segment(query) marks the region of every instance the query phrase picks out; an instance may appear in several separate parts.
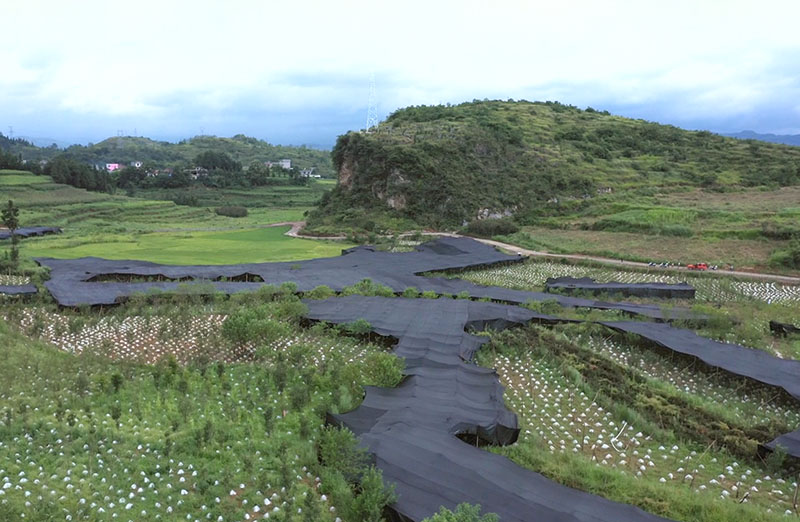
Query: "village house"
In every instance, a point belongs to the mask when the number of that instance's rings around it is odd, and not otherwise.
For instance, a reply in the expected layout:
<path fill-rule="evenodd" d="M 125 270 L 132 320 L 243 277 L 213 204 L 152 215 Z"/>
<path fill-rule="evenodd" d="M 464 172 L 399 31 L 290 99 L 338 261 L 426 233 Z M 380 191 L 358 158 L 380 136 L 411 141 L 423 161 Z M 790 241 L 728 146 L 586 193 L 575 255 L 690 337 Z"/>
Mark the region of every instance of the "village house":
<path fill-rule="evenodd" d="M 263 163 L 268 167 L 277 166 L 288 170 L 292 168 L 290 159 L 282 159 L 278 161 L 268 161 Z"/>
<path fill-rule="evenodd" d="M 196 180 L 200 178 L 200 177 L 204 177 L 208 176 L 209 171 L 205 168 L 198 166 L 187 171 L 189 175 L 192 180 Z"/>

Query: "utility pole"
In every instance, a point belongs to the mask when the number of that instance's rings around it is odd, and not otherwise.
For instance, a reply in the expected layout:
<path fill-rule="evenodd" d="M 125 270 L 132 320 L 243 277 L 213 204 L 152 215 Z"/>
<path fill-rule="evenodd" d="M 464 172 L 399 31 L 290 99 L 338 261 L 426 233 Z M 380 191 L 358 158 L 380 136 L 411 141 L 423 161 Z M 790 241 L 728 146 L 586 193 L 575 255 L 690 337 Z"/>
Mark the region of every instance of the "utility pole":
<path fill-rule="evenodd" d="M 375 76 L 373 72 L 370 77 L 369 95 L 368 102 L 368 107 L 365 131 L 368 134 L 372 128 L 378 126 L 379 122 L 377 108 L 377 100 L 375 82 Z"/>

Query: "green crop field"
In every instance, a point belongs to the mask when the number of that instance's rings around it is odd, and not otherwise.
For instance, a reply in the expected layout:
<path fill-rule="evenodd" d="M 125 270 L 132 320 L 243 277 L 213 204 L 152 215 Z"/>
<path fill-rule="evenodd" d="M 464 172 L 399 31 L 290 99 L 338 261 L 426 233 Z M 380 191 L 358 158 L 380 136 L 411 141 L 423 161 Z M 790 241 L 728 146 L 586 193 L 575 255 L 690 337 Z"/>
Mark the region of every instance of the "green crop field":
<path fill-rule="evenodd" d="M 297 334 L 297 318 L 287 318 L 286 309 L 303 310 L 296 296 L 263 293 L 218 304 L 214 310 L 181 299 L 126 307 L 101 319 L 96 314 L 29 308 L 13 303 L 0 307 L 0 343 L 3 347 L 0 374 L 4 384 L 0 392 L 0 499 L 0 520 L 229 520 L 261 517 L 268 512 L 274 520 L 308 521 L 367 520 L 385 504 L 380 477 L 356 451 L 352 436 L 323 428 L 324 411 L 349 409 L 360 400 L 360 382 L 393 386 L 401 375 L 398 361 L 379 346 L 358 342 L 323 327 Z M 255 336 L 251 327 L 231 335 L 221 324 L 229 317 L 253 322 L 252 310 L 258 310 L 258 322 L 271 328 Z M 350 487 L 343 473 L 356 472 L 364 478 L 360 492 Z M 321 465 L 317 455 L 320 448 L 328 463 Z"/>
<path fill-rule="evenodd" d="M 331 180 L 313 180 L 306 186 L 286 186 L 282 185 L 246 188 L 211 188 L 200 185 L 178 189 L 142 189 L 135 191 L 135 195 L 142 198 L 156 200 L 174 200 L 179 197 L 193 199 L 192 205 L 209 207 L 222 206 L 244 206 L 250 209 L 265 208 L 296 208 L 302 212 L 311 209 L 321 197 L 324 192 L 332 188 L 336 184 Z"/>
<path fill-rule="evenodd" d="M 221 231 L 156 232 L 132 235 L 100 234 L 83 237 L 49 237 L 24 242 L 21 251 L 22 255 L 29 257 L 45 257 L 72 258 L 92 256 L 110 259 L 135 259 L 167 264 L 230 264 L 297 260 L 340 255 L 342 249 L 353 245 L 336 242 L 327 242 L 292 238 L 285 235 L 289 227 L 282 227 Z"/>
<path fill-rule="evenodd" d="M 0 171 L 0 190 L 3 202 L 11 198 L 20 210 L 20 226 L 58 226 L 64 229 L 63 235 L 26 239 L 21 246 L 21 260 L 27 271 L 35 270 L 31 257 L 70 258 L 92 256 L 114 259 L 137 259 L 169 264 L 225 264 L 249 262 L 284 261 L 334 256 L 352 244 L 314 241 L 291 238 L 284 235 L 289 227 L 263 228 L 264 225 L 302 220 L 305 212 L 330 186 L 330 182 L 313 182 L 308 186 L 259 187 L 252 190 L 196 188 L 197 206 L 178 205 L 168 199 L 179 192 L 163 190 L 142 191 L 134 197 L 93 192 L 52 182 L 48 176 L 40 176 L 20 171 Z M 243 206 L 249 210 L 247 216 L 239 218 L 218 215 L 213 210 L 220 206 Z"/>
<path fill-rule="evenodd" d="M 28 185 L 45 183 L 49 182 L 49 178 L 44 176 L 35 176 L 23 171 L 4 170 L 0 170 L 0 185 L 7 189 L 6 187 L 10 187 L 22 185 Z"/>

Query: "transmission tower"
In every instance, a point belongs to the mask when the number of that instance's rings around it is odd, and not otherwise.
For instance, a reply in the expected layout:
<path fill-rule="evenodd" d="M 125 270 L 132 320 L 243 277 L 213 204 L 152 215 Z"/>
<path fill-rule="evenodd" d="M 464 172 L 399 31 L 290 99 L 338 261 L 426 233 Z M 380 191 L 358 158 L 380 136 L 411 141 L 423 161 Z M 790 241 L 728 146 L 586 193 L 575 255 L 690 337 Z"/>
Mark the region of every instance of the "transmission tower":
<path fill-rule="evenodd" d="M 379 122 L 378 120 L 377 101 L 375 83 L 375 77 L 373 72 L 370 78 L 370 82 L 368 103 L 368 107 L 365 131 L 369 133 L 373 127 L 377 127 Z"/>

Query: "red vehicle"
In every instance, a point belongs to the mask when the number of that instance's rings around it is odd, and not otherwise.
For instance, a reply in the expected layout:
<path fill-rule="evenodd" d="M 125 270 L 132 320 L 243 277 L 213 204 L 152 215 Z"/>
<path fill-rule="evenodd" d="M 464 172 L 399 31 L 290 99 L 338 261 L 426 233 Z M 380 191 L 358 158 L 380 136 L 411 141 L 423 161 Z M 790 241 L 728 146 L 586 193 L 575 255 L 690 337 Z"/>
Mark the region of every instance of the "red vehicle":
<path fill-rule="evenodd" d="M 707 263 L 699 263 L 695 264 L 689 264 L 687 265 L 687 269 L 692 270 L 698 270 L 703 271 L 708 270 L 708 266 Z"/>

